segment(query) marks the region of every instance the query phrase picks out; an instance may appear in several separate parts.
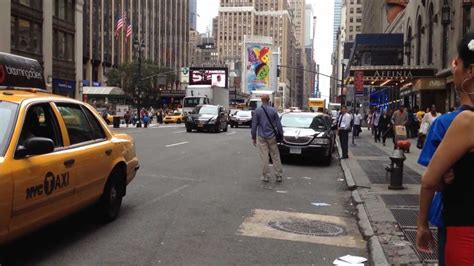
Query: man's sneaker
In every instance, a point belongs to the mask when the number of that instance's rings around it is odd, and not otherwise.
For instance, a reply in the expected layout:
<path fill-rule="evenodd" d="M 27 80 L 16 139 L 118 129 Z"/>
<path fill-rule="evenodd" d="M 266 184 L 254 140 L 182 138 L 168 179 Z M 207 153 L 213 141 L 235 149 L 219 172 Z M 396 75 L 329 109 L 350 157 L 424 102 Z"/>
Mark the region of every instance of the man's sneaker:
<path fill-rule="evenodd" d="M 264 182 L 269 182 L 270 181 L 269 177 L 261 177 L 261 180 Z"/>
<path fill-rule="evenodd" d="M 281 176 L 277 176 L 276 178 L 276 182 L 282 182 L 282 177 Z"/>

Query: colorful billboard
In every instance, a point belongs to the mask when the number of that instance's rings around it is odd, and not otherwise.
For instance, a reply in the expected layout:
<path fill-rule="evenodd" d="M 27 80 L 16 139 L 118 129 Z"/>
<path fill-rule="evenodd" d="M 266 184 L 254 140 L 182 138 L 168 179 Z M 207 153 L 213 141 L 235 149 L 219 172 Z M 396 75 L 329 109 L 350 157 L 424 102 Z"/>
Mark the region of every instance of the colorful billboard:
<path fill-rule="evenodd" d="M 192 66 L 189 70 L 189 85 L 210 85 L 224 88 L 228 88 L 228 68 L 193 68 Z"/>
<path fill-rule="evenodd" d="M 266 90 L 270 89 L 270 74 L 271 66 L 272 50 L 270 45 L 263 44 L 247 43 L 245 47 L 246 71 L 245 70 L 246 76 L 245 75 L 246 89 L 249 93 L 255 90 Z"/>

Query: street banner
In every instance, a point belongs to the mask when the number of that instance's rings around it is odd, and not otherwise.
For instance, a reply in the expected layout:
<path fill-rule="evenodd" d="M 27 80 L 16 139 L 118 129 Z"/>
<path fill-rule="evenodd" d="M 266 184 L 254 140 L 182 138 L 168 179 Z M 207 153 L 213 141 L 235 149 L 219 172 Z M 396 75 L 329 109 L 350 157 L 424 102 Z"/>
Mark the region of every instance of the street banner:
<path fill-rule="evenodd" d="M 354 79 L 354 85 L 356 96 L 363 96 L 364 94 L 364 72 L 362 71 L 355 71 L 354 74 L 355 78 Z"/>

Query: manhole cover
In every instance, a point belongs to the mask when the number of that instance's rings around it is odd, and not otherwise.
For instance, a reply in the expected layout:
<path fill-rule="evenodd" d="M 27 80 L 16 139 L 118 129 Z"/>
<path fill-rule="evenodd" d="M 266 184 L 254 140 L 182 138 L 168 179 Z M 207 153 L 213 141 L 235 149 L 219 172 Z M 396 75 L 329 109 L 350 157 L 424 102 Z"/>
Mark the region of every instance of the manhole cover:
<path fill-rule="evenodd" d="M 311 220 L 291 220 L 287 221 L 272 221 L 268 223 L 268 226 L 281 231 L 298 234 L 304 235 L 317 236 L 336 236 L 340 235 L 344 233 L 344 228 L 338 225 L 333 224 L 319 221 Z"/>

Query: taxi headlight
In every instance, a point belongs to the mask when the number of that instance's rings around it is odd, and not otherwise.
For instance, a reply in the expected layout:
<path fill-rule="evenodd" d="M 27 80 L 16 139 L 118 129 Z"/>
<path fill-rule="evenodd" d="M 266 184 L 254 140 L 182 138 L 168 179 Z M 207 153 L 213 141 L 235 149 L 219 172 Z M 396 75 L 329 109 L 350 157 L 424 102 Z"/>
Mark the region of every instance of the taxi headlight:
<path fill-rule="evenodd" d="M 311 143 L 311 144 L 320 145 L 325 145 L 329 144 L 329 139 L 325 138 L 315 138 Z"/>
<path fill-rule="evenodd" d="M 216 123 L 216 118 L 214 118 L 210 120 L 209 123 L 213 124 Z"/>

